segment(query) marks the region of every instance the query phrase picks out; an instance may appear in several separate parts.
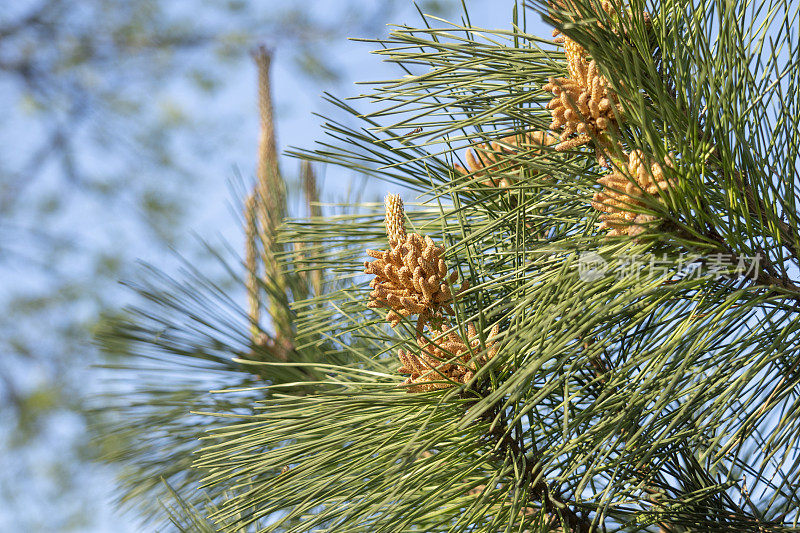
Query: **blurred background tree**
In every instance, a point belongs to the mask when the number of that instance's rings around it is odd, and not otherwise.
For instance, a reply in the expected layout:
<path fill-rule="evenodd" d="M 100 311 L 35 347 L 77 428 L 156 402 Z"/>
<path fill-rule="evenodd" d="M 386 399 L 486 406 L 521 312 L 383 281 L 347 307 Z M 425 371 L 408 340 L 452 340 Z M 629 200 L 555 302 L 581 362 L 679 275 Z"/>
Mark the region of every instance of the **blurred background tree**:
<path fill-rule="evenodd" d="M 314 1 L 298 4 L 290 1 L 194 0 L 179 3 L 160 0 L 21 0 L 0 5 L 0 100 L 4 119 L 0 125 L 0 280 L 0 442 L 0 530 L 57 531 L 104 529 L 107 474 L 89 463 L 82 404 L 94 388 L 85 382 L 85 369 L 97 359 L 89 337 L 100 318 L 116 311 L 127 296 L 116 285 L 137 257 L 164 263 L 172 246 L 194 261 L 203 261 L 203 250 L 186 242 L 188 228 L 219 227 L 225 212 L 218 207 L 234 165 L 243 165 L 242 174 L 250 175 L 257 127 L 254 109 L 254 73 L 247 54 L 260 41 L 275 50 L 280 72 L 313 96 L 347 79 L 347 62 L 339 53 L 345 36 L 374 36 L 384 31 L 384 24 L 400 12 L 414 11 L 410 2 Z M 422 2 L 426 12 L 445 14 L 456 2 Z M 278 122 L 291 113 L 290 97 L 278 95 Z"/>

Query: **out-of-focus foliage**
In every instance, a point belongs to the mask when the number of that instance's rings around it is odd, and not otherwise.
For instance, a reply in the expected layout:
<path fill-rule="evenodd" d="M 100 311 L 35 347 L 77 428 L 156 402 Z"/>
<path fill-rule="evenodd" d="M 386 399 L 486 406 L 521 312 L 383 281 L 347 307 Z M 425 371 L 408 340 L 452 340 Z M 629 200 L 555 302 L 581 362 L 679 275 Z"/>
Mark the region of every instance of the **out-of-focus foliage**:
<path fill-rule="evenodd" d="M 242 135 L 239 126 L 254 108 L 251 87 L 243 91 L 235 84 L 250 65 L 247 53 L 259 42 L 273 48 L 295 75 L 316 92 L 341 79 L 343 68 L 327 45 L 348 35 L 372 35 L 382 32 L 385 20 L 402 6 L 402 2 L 312 2 L 221 0 L 165 1 L 161 0 L 15 0 L 0 2 L 0 246 L 0 426 L 0 529 L 33 530 L 87 530 L 101 493 L 83 490 L 97 474 L 87 464 L 81 409 L 85 393 L 92 391 L 84 380 L 84 370 L 96 359 L 89 337 L 100 316 L 113 314 L 123 296 L 116 283 L 136 257 L 160 257 L 173 245 L 201 262 L 204 254 L 178 243 L 203 207 L 204 195 L 224 188 L 232 160 L 249 170 L 251 162 L 236 159 L 254 149 L 255 139 Z"/>

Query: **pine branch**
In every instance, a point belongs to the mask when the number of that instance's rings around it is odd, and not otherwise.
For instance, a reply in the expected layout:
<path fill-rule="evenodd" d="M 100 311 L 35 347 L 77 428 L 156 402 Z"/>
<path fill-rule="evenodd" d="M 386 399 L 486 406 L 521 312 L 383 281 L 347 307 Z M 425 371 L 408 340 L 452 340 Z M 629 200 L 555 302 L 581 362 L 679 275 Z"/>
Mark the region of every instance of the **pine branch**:
<path fill-rule="evenodd" d="M 247 198 L 244 205 L 245 215 L 245 266 L 247 270 L 247 278 L 246 287 L 247 291 L 249 316 L 251 323 L 251 335 L 255 343 L 259 343 L 261 317 L 260 290 L 258 281 L 260 277 L 258 243 L 257 210 L 256 195 L 254 191 Z"/>
<path fill-rule="evenodd" d="M 500 418 L 499 411 L 483 413 L 482 418 L 491 427 L 490 434 L 497 446 L 500 454 L 507 454 L 515 458 L 515 462 L 522 461 L 523 470 L 518 477 L 519 481 L 529 484 L 529 498 L 525 505 L 539 503 L 545 513 L 550 517 L 550 526 L 561 525 L 561 519 L 572 533 L 590 533 L 597 530 L 598 526 L 584 516 L 578 514 L 574 509 L 576 503 L 561 498 L 557 495 L 558 491 L 552 491 L 543 477 L 541 468 L 536 461 L 535 452 L 531 458 L 522 450 L 516 440 L 494 422 Z"/>
<path fill-rule="evenodd" d="M 275 531 L 494 531 L 534 526 L 583 533 L 604 530 L 786 531 L 797 508 L 797 475 L 791 457 L 800 418 L 797 412 L 798 284 L 783 253 L 797 247 L 790 183 L 759 183 L 761 161 L 778 161 L 740 138 L 748 115 L 715 94 L 750 105 L 758 88 L 737 64 L 730 71 L 741 97 L 722 78 L 726 61 L 750 61 L 743 31 L 721 35 L 720 62 L 710 64 L 705 17 L 719 3 L 656 6 L 651 18 L 615 2 L 562 1 L 581 16 L 562 25 L 566 54 L 521 28 L 491 32 L 456 23 L 446 28 L 400 28 L 382 43 L 380 54 L 404 67 L 408 75 L 379 85 L 366 97 L 382 107 L 363 110 L 333 99 L 339 110 L 364 120 L 362 129 L 328 121 L 330 140 L 305 158 L 340 164 L 423 193 L 423 205 L 406 213 L 395 199 L 384 217 L 377 205 L 331 206 L 323 218 L 309 166 L 303 168 L 309 218 L 269 228 L 263 214 L 247 224 L 248 234 L 274 231 L 262 243 L 262 262 L 274 261 L 286 285 L 277 291 L 270 277 L 242 284 L 285 302 L 292 345 L 285 363 L 264 348 L 262 358 L 220 341 L 219 362 L 270 382 L 214 394 L 230 403 L 205 407 L 201 414 L 214 420 L 210 443 L 195 455 L 218 507 L 211 516 L 227 532 L 249 527 Z M 687 251 L 706 255 L 689 261 L 697 267 L 719 253 L 736 264 L 754 252 L 763 254 L 762 269 L 750 277 L 687 272 Z M 665 268 L 615 276 L 632 259 L 664 262 Z M 588 281 L 582 273 L 586 250 L 596 254 L 605 275 Z M 169 327 L 158 345 L 175 353 L 191 351 Z M 471 282 L 468 290 L 456 291 L 452 284 L 460 275 Z M 326 294 L 310 274 L 324 269 Z M 685 109 L 706 108 L 696 125 Z M 560 142 L 524 142 L 558 134 Z M 374 259 L 362 274 L 366 248 Z M 269 154 L 269 131 L 261 137 Z"/>
<path fill-rule="evenodd" d="M 270 76 L 271 56 L 265 46 L 261 46 L 252 54 L 258 70 L 258 97 L 260 124 L 260 132 L 258 154 L 256 195 L 260 227 L 259 236 L 262 242 L 262 260 L 265 271 L 265 280 L 269 280 L 267 296 L 270 302 L 269 307 L 270 318 L 275 329 L 278 344 L 290 343 L 293 335 L 286 293 L 289 287 L 286 275 L 281 269 L 277 256 L 283 253 L 283 246 L 276 241 L 277 229 L 285 217 L 286 205 L 285 183 L 280 174 L 276 144 Z"/>

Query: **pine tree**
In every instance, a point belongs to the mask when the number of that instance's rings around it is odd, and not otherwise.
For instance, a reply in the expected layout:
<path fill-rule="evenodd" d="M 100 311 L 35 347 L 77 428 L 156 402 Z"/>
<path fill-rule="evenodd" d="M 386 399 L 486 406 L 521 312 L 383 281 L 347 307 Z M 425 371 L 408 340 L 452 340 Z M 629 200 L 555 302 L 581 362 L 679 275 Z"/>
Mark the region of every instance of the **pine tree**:
<path fill-rule="evenodd" d="M 190 267 L 183 282 L 156 275 L 136 289 L 148 300 L 136 314 L 101 337 L 108 347 L 159 362 L 155 371 L 171 370 L 171 382 L 158 377 L 150 389 L 142 378 L 113 405 L 117 430 L 142 432 L 141 445 L 115 460 L 130 466 L 124 496 L 186 531 L 629 531 L 694 532 L 796 531 L 800 520 L 797 467 L 800 303 L 800 224 L 796 211 L 800 78 L 797 6 L 784 1 L 640 1 L 534 0 L 514 8 L 512 30 L 489 30 L 434 20 L 440 27 L 397 27 L 376 52 L 403 68 L 405 76 L 372 85 L 363 110 L 331 97 L 340 110 L 363 121 L 360 128 L 332 120 L 325 124 L 330 141 L 294 154 L 308 161 L 340 164 L 388 184 L 385 205 L 319 206 L 304 219 L 280 221 L 280 171 L 266 163 L 247 205 L 248 254 L 230 273 L 249 294 L 249 311 Z M 541 16 L 555 28 L 552 39 L 526 32 L 527 19 Z M 166 511 L 150 505 L 158 494 L 165 498 Z"/>

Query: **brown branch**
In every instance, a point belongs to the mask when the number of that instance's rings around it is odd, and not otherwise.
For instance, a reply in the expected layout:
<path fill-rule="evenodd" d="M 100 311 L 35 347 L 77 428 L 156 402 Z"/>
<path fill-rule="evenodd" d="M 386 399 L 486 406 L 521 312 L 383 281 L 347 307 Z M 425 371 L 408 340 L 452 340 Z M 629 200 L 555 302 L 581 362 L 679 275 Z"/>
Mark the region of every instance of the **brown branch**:
<path fill-rule="evenodd" d="M 796 293 L 790 297 L 800 306 L 800 286 L 796 285 L 787 275 L 780 275 L 775 266 L 770 260 L 766 252 L 758 246 L 756 252 L 757 252 L 759 261 L 763 261 L 763 268 L 759 268 L 755 274 L 755 278 L 749 278 L 754 282 L 767 288 L 776 287 Z M 732 260 L 738 264 L 743 264 L 744 257 L 734 252 L 725 240 L 714 227 L 709 227 L 704 236 L 713 242 L 718 248 L 721 253 L 729 256 Z"/>
<path fill-rule="evenodd" d="M 533 461 L 528 460 L 517 442 L 496 424 L 489 434 L 494 438 L 502 451 L 512 455 L 515 459 L 522 458 L 524 472 L 521 478 L 532 484 L 530 488 L 530 496 L 527 503 L 539 503 L 549 516 L 552 524 L 557 524 L 560 517 L 564 520 L 572 533 L 590 533 L 596 529 L 587 517 L 579 515 L 573 508 L 577 503 L 561 498 L 552 492 L 542 475 L 541 467 Z M 498 414 L 496 410 L 489 410 L 481 417 L 490 423 Z"/>

